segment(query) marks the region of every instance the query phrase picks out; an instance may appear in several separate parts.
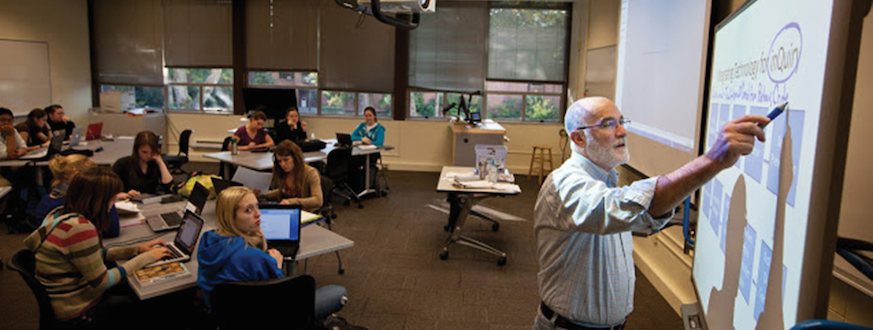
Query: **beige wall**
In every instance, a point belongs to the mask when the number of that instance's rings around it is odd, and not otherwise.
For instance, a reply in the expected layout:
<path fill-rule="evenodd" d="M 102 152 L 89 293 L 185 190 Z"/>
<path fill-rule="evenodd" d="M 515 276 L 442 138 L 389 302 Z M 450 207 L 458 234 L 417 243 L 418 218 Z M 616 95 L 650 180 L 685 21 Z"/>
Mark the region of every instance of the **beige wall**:
<path fill-rule="evenodd" d="M 63 105 L 66 113 L 76 121 L 83 123 L 87 122 L 87 111 L 91 104 L 91 87 L 88 26 L 87 21 L 87 4 L 85 0 L 32 0 L 24 1 L 2 0 L 0 4 L 0 39 L 22 40 L 47 42 L 49 50 L 50 74 L 52 94 L 52 102 Z M 31 109 L 12 109 L 18 113 L 25 113 Z"/>
<path fill-rule="evenodd" d="M 594 0 L 589 2 L 590 5 L 589 10 L 590 14 L 588 27 L 589 31 L 587 46 L 588 50 L 617 44 L 618 36 L 619 19 L 621 0 Z"/>

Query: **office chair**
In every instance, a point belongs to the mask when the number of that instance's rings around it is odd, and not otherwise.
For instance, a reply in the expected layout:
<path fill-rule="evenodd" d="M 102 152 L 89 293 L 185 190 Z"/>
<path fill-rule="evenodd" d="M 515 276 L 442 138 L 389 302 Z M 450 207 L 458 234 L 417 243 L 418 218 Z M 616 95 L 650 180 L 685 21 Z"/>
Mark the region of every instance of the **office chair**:
<path fill-rule="evenodd" d="M 190 138 L 193 131 L 190 129 L 184 129 L 179 136 L 179 150 L 177 154 L 163 157 L 165 163 L 173 174 L 177 174 L 188 173 L 181 167 L 189 161 L 188 155 L 189 153 L 189 148 Z"/>
<path fill-rule="evenodd" d="M 15 270 L 25 282 L 31 290 L 37 301 L 39 309 L 39 329 L 55 329 L 60 327 L 59 322 L 56 320 L 53 308 L 50 303 L 50 299 L 44 287 L 35 277 L 35 257 L 33 252 L 29 250 L 23 249 L 14 254 L 9 262 L 9 268 Z"/>
<path fill-rule="evenodd" d="M 286 277 L 264 281 L 223 283 L 216 285 L 211 297 L 212 311 L 220 329 L 264 329 L 277 327 L 277 321 L 281 328 L 296 329 L 315 329 L 315 279 L 307 274 L 295 277 Z"/>
<path fill-rule="evenodd" d="M 334 186 L 334 182 L 324 175 L 320 175 L 320 180 L 323 199 L 323 205 L 316 212 L 324 218 L 324 222 L 327 226 L 328 230 L 332 230 L 332 220 L 338 217 L 334 211 L 330 198 L 331 198 L 331 191 Z M 344 268 L 339 250 L 334 252 L 337 258 L 338 266 L 338 274 L 344 274 Z"/>
<path fill-rule="evenodd" d="M 331 190 L 331 194 L 337 194 L 345 198 L 345 205 L 349 205 L 352 200 L 358 202 L 358 208 L 364 208 L 360 199 L 354 191 L 348 184 L 349 169 L 351 161 L 352 149 L 347 147 L 339 147 L 334 149 L 328 154 L 327 161 L 326 175 L 335 183 Z"/>

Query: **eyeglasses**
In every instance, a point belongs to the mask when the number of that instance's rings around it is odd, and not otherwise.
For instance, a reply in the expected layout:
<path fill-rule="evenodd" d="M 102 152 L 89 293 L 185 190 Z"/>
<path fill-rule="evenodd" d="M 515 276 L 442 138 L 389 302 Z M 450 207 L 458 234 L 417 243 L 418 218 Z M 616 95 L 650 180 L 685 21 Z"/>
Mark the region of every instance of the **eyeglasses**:
<path fill-rule="evenodd" d="M 598 124 L 577 127 L 576 130 L 583 130 L 592 128 L 596 128 L 612 130 L 616 129 L 619 125 L 626 126 L 632 122 L 628 119 L 623 117 L 621 119 L 617 120 L 611 118 L 604 120 Z"/>

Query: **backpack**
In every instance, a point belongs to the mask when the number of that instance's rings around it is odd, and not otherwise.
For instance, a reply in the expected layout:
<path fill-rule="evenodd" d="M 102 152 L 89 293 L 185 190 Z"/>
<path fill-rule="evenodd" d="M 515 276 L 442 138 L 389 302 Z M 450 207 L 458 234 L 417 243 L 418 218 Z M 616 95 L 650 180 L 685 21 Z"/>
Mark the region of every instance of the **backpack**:
<path fill-rule="evenodd" d="M 218 176 L 210 174 L 203 174 L 199 172 L 194 172 L 188 179 L 177 185 L 177 194 L 188 199 L 195 185 L 195 183 L 199 183 L 206 188 L 209 192 L 209 199 L 214 199 L 217 197 L 215 191 L 212 180 L 213 177 L 220 178 Z"/>

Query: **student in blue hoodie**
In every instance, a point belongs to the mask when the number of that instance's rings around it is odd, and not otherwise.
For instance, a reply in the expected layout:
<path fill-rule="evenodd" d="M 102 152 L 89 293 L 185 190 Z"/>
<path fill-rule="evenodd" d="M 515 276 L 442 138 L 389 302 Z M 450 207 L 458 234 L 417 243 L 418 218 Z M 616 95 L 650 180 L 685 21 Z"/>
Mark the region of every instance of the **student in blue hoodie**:
<path fill-rule="evenodd" d="M 222 191 L 217 200 L 215 213 L 217 229 L 205 232 L 201 239 L 198 250 L 198 285 L 203 292 L 206 304 L 210 304 L 210 296 L 216 284 L 226 282 L 255 281 L 272 279 L 284 276 L 282 268 L 283 258 L 280 252 L 274 249 L 267 249 L 266 241 L 260 228 L 260 215 L 257 198 L 253 191 L 244 187 L 232 187 Z M 345 287 L 329 285 L 316 290 L 315 313 L 316 320 L 322 320 L 331 314 L 340 310 L 347 300 Z"/>

